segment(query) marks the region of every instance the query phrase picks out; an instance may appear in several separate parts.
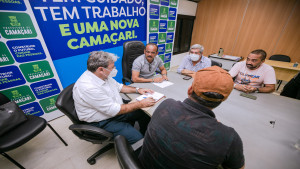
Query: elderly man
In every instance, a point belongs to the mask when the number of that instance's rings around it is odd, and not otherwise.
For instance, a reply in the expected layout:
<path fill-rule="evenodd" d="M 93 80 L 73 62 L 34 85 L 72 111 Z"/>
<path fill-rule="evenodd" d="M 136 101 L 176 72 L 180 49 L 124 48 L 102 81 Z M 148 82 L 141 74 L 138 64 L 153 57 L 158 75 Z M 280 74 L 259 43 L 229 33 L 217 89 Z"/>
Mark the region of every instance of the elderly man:
<path fill-rule="evenodd" d="M 156 44 L 152 43 L 149 43 L 144 50 L 144 54 L 136 58 L 133 63 L 132 70 L 132 81 L 141 83 L 148 82 L 161 82 L 165 80 L 168 80 L 167 76 L 167 72 L 164 66 L 163 62 L 159 56 L 157 56 L 158 52 L 158 48 Z M 157 68 L 159 68 L 161 72 L 162 77 L 154 77 L 155 72 Z"/>
<path fill-rule="evenodd" d="M 177 70 L 177 72 L 185 75 L 192 76 L 199 70 L 204 69 L 202 68 L 210 67 L 211 65 L 211 60 L 208 58 L 202 55 L 203 53 L 204 48 L 203 46 L 198 44 L 194 44 L 194 45 L 190 47 L 189 55 L 185 56 L 181 64 Z"/>
<path fill-rule="evenodd" d="M 76 110 L 79 120 L 87 122 L 94 126 L 102 128 L 114 134 L 114 136 L 123 135 L 131 144 L 143 138 L 143 134 L 145 133 L 148 123 L 150 119 L 140 108 L 148 107 L 154 105 L 155 101 L 153 98 L 148 98 L 141 101 L 127 104 L 123 104 L 123 102 L 119 92 L 126 93 L 137 93 L 141 94 L 150 93 L 154 91 L 147 89 L 141 89 L 128 86 L 119 83 L 112 78 L 112 77 L 116 76 L 117 72 L 114 63 L 118 58 L 114 54 L 101 51 L 94 51 L 96 52 L 91 52 L 87 62 L 87 69 L 76 82 L 73 89 L 73 96 Z M 140 126 L 140 132 L 130 125 L 136 121 L 138 121 Z"/>
<path fill-rule="evenodd" d="M 259 49 L 252 51 L 248 56 L 246 61 L 236 63 L 231 69 L 229 72 L 232 77 L 235 78 L 234 84 L 234 88 L 241 91 L 248 93 L 254 92 L 269 93 L 274 91 L 275 90 L 276 78 L 274 68 L 264 63 L 265 61 L 266 55 L 267 55 L 265 51 L 260 49 Z"/>
<path fill-rule="evenodd" d="M 183 101 L 176 101 L 172 99 L 168 99 L 161 103 L 155 111 L 148 126 L 143 145 L 139 158 L 145 169 L 189 169 L 193 168 L 210 169 L 216 169 L 220 164 L 225 168 L 244 168 L 244 159 L 242 142 L 240 137 L 234 129 L 223 124 L 216 119 L 212 109 L 216 107 L 228 97 L 233 88 L 233 81 L 230 75 L 224 70 L 216 66 L 203 69 L 195 73 L 194 80 L 187 92 L 188 98 Z"/>

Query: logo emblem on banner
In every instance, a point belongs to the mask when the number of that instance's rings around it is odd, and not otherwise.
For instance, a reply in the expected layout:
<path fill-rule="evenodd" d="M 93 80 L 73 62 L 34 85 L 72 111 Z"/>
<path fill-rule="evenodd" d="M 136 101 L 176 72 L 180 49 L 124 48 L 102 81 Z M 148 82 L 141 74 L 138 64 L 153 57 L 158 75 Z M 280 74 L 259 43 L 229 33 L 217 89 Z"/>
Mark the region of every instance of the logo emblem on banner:
<path fill-rule="evenodd" d="M 46 56 L 43 49 L 41 44 L 39 40 L 35 39 L 30 39 L 26 40 L 15 40 L 7 41 L 7 44 L 16 61 L 20 63 L 32 61 L 41 60 L 46 58 Z"/>
<path fill-rule="evenodd" d="M 51 68 L 48 62 L 46 61 L 37 61 L 39 62 L 34 62 L 23 64 L 20 65 L 20 68 L 25 77 L 28 82 L 34 82 L 51 78 L 54 76 Z"/>
<path fill-rule="evenodd" d="M 167 20 L 168 19 L 168 15 L 169 11 L 168 7 L 161 6 L 160 9 L 160 19 L 164 19 Z"/>
<path fill-rule="evenodd" d="M 166 33 L 159 33 L 158 45 L 159 44 L 167 43 L 166 42 Z"/>
<path fill-rule="evenodd" d="M 2 66 L 12 64 L 14 63 L 14 61 L 12 57 L 5 44 L 1 42 L 0 43 L 0 66 Z"/>
<path fill-rule="evenodd" d="M 0 32 L 3 37 L 7 39 L 22 38 L 28 38 L 35 37 L 38 35 L 37 34 L 30 18 L 28 14 L 22 13 L 0 12 L 0 21 L 1 19 L 0 26 Z"/>
<path fill-rule="evenodd" d="M 149 34 L 149 43 L 153 43 L 157 44 L 158 42 L 158 34 L 156 33 L 151 33 L 153 34 Z"/>
<path fill-rule="evenodd" d="M 29 87 L 29 86 L 26 85 L 24 86 L 17 87 L 2 91 L 0 92 L 2 93 L 12 100 L 16 102 L 19 105 L 21 105 L 29 103 L 36 100 L 36 99 L 33 94 Z"/>

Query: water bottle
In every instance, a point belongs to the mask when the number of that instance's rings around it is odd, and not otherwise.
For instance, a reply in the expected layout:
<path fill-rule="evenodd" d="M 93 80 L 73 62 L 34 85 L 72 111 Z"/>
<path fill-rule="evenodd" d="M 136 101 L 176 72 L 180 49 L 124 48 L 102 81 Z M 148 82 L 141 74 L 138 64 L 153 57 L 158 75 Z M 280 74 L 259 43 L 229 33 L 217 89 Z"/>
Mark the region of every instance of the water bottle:
<path fill-rule="evenodd" d="M 223 48 L 220 48 L 218 54 L 219 57 L 222 57 L 223 56 L 223 52 L 224 52 Z"/>

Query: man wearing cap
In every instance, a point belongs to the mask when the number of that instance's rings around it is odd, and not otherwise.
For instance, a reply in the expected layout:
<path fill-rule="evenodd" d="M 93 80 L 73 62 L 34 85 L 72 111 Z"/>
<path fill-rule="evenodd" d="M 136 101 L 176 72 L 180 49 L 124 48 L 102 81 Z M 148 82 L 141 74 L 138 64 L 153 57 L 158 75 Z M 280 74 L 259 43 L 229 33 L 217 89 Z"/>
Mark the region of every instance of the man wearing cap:
<path fill-rule="evenodd" d="M 273 68 L 273 67 L 270 66 L 264 63 L 265 61 L 266 55 L 267 55 L 265 51 L 260 49 L 258 49 L 253 51 L 247 56 L 247 60 L 242 62 L 239 62 L 234 65 L 229 72 L 232 77 L 235 78 L 234 84 L 234 88 L 241 91 L 248 93 L 254 92 L 269 93 L 273 92 L 275 90 L 276 78 L 275 72 Z"/>
<path fill-rule="evenodd" d="M 164 168 L 181 169 L 197 168 L 206 169 L 215 169 L 220 165 L 224 167 L 233 169 L 244 168 L 244 162 L 243 147 L 241 139 L 235 130 L 217 121 L 212 109 L 216 107 L 229 96 L 233 88 L 233 81 L 231 77 L 226 71 L 219 67 L 215 66 L 203 69 L 195 73 L 193 84 L 188 89 L 188 98 L 182 102 L 171 99 L 167 99 L 158 106 L 154 113 L 148 126 L 141 152 L 139 156 L 139 160 L 146 169 L 160 169 Z"/>
<path fill-rule="evenodd" d="M 203 46 L 198 44 L 195 44 L 190 47 L 189 55 L 185 56 L 181 64 L 177 70 L 177 72 L 185 75 L 192 76 L 193 76 L 195 72 L 204 68 L 212 66 L 211 65 L 211 60 L 208 58 L 202 55 L 203 53 L 204 48 Z"/>
<path fill-rule="evenodd" d="M 167 76 L 167 72 L 164 66 L 163 62 L 159 56 L 157 56 L 158 52 L 158 48 L 156 44 L 152 43 L 148 43 L 145 49 L 144 50 L 144 54 L 136 58 L 133 63 L 132 68 L 132 81 L 136 83 L 152 82 L 156 82 L 158 83 L 168 79 Z M 161 77 L 153 77 L 157 68 L 159 68 L 161 72 Z"/>

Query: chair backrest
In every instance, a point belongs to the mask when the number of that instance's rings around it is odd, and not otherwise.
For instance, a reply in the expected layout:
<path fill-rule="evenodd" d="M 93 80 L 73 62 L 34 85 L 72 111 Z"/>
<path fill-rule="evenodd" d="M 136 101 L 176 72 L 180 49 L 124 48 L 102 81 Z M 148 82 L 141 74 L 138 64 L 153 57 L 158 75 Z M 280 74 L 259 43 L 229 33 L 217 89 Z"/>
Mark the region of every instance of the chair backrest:
<path fill-rule="evenodd" d="M 4 94 L 0 93 L 0 105 L 6 104 L 6 103 L 10 102 L 10 99 L 6 96 Z"/>
<path fill-rule="evenodd" d="M 122 169 L 141 169 L 143 168 L 138 159 L 131 146 L 128 142 L 124 136 L 119 135 L 117 136 L 116 136 L 114 140 L 115 146 L 115 151 L 120 165 Z"/>
<path fill-rule="evenodd" d="M 222 63 L 212 60 L 211 61 L 211 66 L 218 66 L 222 68 Z"/>
<path fill-rule="evenodd" d="M 276 55 L 272 55 L 269 59 L 269 60 L 273 60 L 286 62 L 290 62 L 291 60 L 289 56 L 277 54 Z"/>
<path fill-rule="evenodd" d="M 298 73 L 295 77 L 290 80 L 284 87 L 281 93 L 280 94 L 280 95 L 293 98 L 300 100 L 300 73 Z"/>
<path fill-rule="evenodd" d="M 64 89 L 59 95 L 56 101 L 56 107 L 67 116 L 69 117 L 71 121 L 75 124 L 80 124 L 82 123 L 78 118 L 75 108 L 72 92 L 75 82 Z"/>
<path fill-rule="evenodd" d="M 128 41 L 123 44 L 123 52 L 122 63 L 122 67 L 123 77 L 125 77 L 129 79 L 131 79 L 132 72 L 131 72 L 133 61 L 139 56 L 143 54 L 144 54 L 144 50 L 145 48 L 144 44 L 140 41 Z"/>

